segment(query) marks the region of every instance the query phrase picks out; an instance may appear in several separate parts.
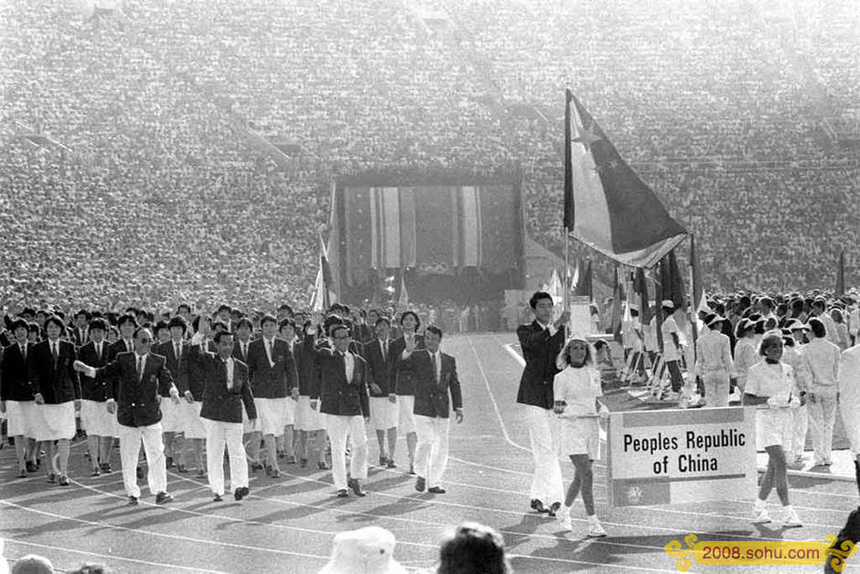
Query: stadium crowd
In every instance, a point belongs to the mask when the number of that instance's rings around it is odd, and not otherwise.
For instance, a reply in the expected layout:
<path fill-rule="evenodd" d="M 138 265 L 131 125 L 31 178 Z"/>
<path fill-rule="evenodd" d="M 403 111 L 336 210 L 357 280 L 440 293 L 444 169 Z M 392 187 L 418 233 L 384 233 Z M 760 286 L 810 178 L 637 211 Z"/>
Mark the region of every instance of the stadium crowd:
<path fill-rule="evenodd" d="M 444 10 L 451 27 L 431 30 L 414 11 L 380 0 L 359 3 L 298 1 L 286 6 L 256 0 L 200 2 L 122 2 L 120 8 L 83 16 L 73 3 L 13 0 L 3 6 L 4 128 L 0 165 L 0 232 L 6 241 L 8 263 L 0 272 L 0 284 L 28 300 L 100 301 L 112 295 L 144 304 L 167 303 L 166 292 L 260 305 L 302 297 L 315 269 L 316 231 L 326 228 L 330 177 L 364 170 L 464 168 L 481 174 L 513 161 L 523 166 L 528 232 L 556 251 L 563 245 L 559 211 L 560 200 L 563 87 L 573 87 L 627 160 L 642 173 L 674 215 L 698 237 L 706 275 L 716 288 L 792 289 L 819 286 L 842 246 L 856 240 L 857 151 L 840 149 L 822 128 L 822 116 L 853 105 L 857 14 L 845 0 L 826 10 L 805 1 L 786 16 L 762 2 L 705 2 L 669 7 L 663 2 L 625 2 L 582 10 L 575 3 L 435 0 L 421 3 L 427 10 Z M 259 133 L 289 155 L 262 156 Z M 787 48 L 786 31 L 796 40 Z"/>

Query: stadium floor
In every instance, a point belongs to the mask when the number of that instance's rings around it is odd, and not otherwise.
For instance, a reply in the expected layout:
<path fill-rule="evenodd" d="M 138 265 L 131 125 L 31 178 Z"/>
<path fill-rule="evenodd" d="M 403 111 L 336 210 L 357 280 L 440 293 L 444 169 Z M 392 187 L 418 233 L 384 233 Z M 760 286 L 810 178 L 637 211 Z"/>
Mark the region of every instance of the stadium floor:
<path fill-rule="evenodd" d="M 516 341 L 514 334 L 451 336 L 442 345 L 456 357 L 463 387 L 466 419 L 462 426 L 452 423 L 450 460 L 445 482 L 447 495 L 418 494 L 413 488 L 414 478 L 405 473 L 405 445 L 401 439 L 396 459 L 401 468 L 389 470 L 371 466 L 366 498 L 335 499 L 330 473 L 284 465 L 285 473 L 278 480 L 252 473 L 250 497 L 238 504 L 228 497 L 221 503 L 212 502 L 206 482 L 169 472 L 169 489 L 176 501 L 164 507 L 156 507 L 145 486 L 139 507 L 126 507 L 120 472 L 89 478 L 83 441 L 73 444 L 71 487 L 48 486 L 42 474 L 16 480 L 12 449 L 0 451 L 0 535 L 6 539 L 6 557 L 12 560 L 30 552 L 45 555 L 63 571 L 87 561 L 103 562 L 118 572 L 317 572 L 327 561 L 335 533 L 368 525 L 381 525 L 397 536 L 396 559 L 412 570 L 434 565 L 440 540 L 454 525 L 467 518 L 491 525 L 503 534 L 516 573 L 557 573 L 584 570 L 599 572 L 676 572 L 675 559 L 664 553 L 665 544 L 694 532 L 702 540 L 824 540 L 827 534 L 835 534 L 858 503 L 857 487 L 849 482 L 810 477 L 790 477 L 791 497 L 805 527 L 791 530 L 750 524 L 753 493 L 746 493 L 744 500 L 651 507 L 607 508 L 604 465 L 596 462 L 595 492 L 597 512 L 610 536 L 603 539 L 586 539 L 584 513 L 580 501 L 574 507 L 575 533 L 562 532 L 556 521 L 528 510 L 531 461 L 526 430 L 514 402 L 521 367 L 505 346 Z M 764 572 L 821 571 L 821 566 L 702 566 L 694 563 L 690 572 Z M 378 458 L 374 437 L 370 437 L 370 462 Z M 860 571 L 860 558 L 849 560 L 848 571 Z M 562 464 L 566 484 L 572 476 L 572 464 Z"/>

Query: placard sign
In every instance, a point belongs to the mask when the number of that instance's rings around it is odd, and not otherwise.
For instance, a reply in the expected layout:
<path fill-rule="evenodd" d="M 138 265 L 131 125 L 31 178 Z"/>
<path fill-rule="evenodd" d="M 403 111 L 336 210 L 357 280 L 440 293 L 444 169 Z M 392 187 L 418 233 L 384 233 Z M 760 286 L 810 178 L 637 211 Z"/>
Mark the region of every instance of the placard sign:
<path fill-rule="evenodd" d="M 728 407 L 709 409 L 664 410 L 611 413 L 607 435 L 608 459 L 607 479 L 610 504 L 614 506 L 648 505 L 750 498 L 756 492 L 757 476 L 755 429 L 755 407 Z"/>

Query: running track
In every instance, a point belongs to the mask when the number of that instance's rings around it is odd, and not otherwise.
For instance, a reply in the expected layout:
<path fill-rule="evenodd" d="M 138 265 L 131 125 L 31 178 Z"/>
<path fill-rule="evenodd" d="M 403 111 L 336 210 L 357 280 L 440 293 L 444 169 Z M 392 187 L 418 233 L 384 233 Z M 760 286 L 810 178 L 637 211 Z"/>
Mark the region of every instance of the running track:
<path fill-rule="evenodd" d="M 585 523 L 581 501 L 574 506 L 576 533 L 561 532 L 556 521 L 527 510 L 531 463 L 527 433 L 514 403 L 521 366 L 505 346 L 515 342 L 514 334 L 484 334 L 446 338 L 443 348 L 457 358 L 464 394 L 466 422 L 451 427 L 451 457 L 446 477 L 447 495 L 419 494 L 413 489 L 414 478 L 405 474 L 405 442 L 399 441 L 397 458 L 400 468 L 392 470 L 371 466 L 366 498 L 335 499 L 330 473 L 284 465 L 280 480 L 252 474 L 250 497 L 238 504 L 228 497 L 221 503 L 213 503 L 205 482 L 174 473 L 168 473 L 174 504 L 158 508 L 144 487 L 140 507 L 127 507 L 119 473 L 90 478 L 82 441 L 73 445 L 71 487 L 48 486 L 43 475 L 15 479 L 14 451 L 5 448 L 0 454 L 0 535 L 6 539 L 6 557 L 12 560 L 30 552 L 48 556 L 58 568 L 68 570 L 85 561 L 104 562 L 118 572 L 316 572 L 326 563 L 335 533 L 372 524 L 390 529 L 397 537 L 396 558 L 412 570 L 433 566 L 439 542 L 455 523 L 468 519 L 489 524 L 503 533 L 516 572 L 558 573 L 582 570 L 597 572 L 676 572 L 675 561 L 662 550 L 666 543 L 695 532 L 701 540 L 821 540 L 840 529 L 849 511 L 859 504 L 855 485 L 823 479 L 790 477 L 791 499 L 806 526 L 793 530 L 750 525 L 753 492 L 741 501 L 614 509 L 606 507 L 605 466 L 596 462 L 596 508 L 610 537 L 597 540 L 584 539 Z M 694 566 L 689 572 L 801 572 L 812 567 Z M 378 458 L 373 432 L 369 433 L 371 463 Z M 846 571 L 860 571 L 860 558 L 853 559 Z M 572 477 L 572 466 L 563 464 L 566 483 Z"/>

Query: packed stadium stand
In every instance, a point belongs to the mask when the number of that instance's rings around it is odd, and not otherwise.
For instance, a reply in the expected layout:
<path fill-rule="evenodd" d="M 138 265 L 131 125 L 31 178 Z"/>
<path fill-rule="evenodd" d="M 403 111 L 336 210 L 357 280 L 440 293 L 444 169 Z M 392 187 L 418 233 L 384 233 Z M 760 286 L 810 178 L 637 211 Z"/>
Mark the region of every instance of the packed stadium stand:
<path fill-rule="evenodd" d="M 852 0 L 716 1 L 625 0 L 610 3 L 509 0 L 230 0 L 83 2 L 44 0 L 8 0 L 0 5 L 0 236 L 5 244 L 0 286 L 31 298 L 99 303 L 113 297 L 163 302 L 178 294 L 262 305 L 282 299 L 305 301 L 316 270 L 317 232 L 327 225 L 331 177 L 365 170 L 450 169 L 490 172 L 507 163 L 522 166 L 528 233 L 557 253 L 562 249 L 561 208 L 564 87 L 573 89 L 622 154 L 654 189 L 674 216 L 696 234 L 710 288 L 794 289 L 829 286 L 836 256 L 845 245 L 856 245 L 860 215 L 858 149 L 843 137 L 856 129 L 860 66 L 860 15 Z"/>

